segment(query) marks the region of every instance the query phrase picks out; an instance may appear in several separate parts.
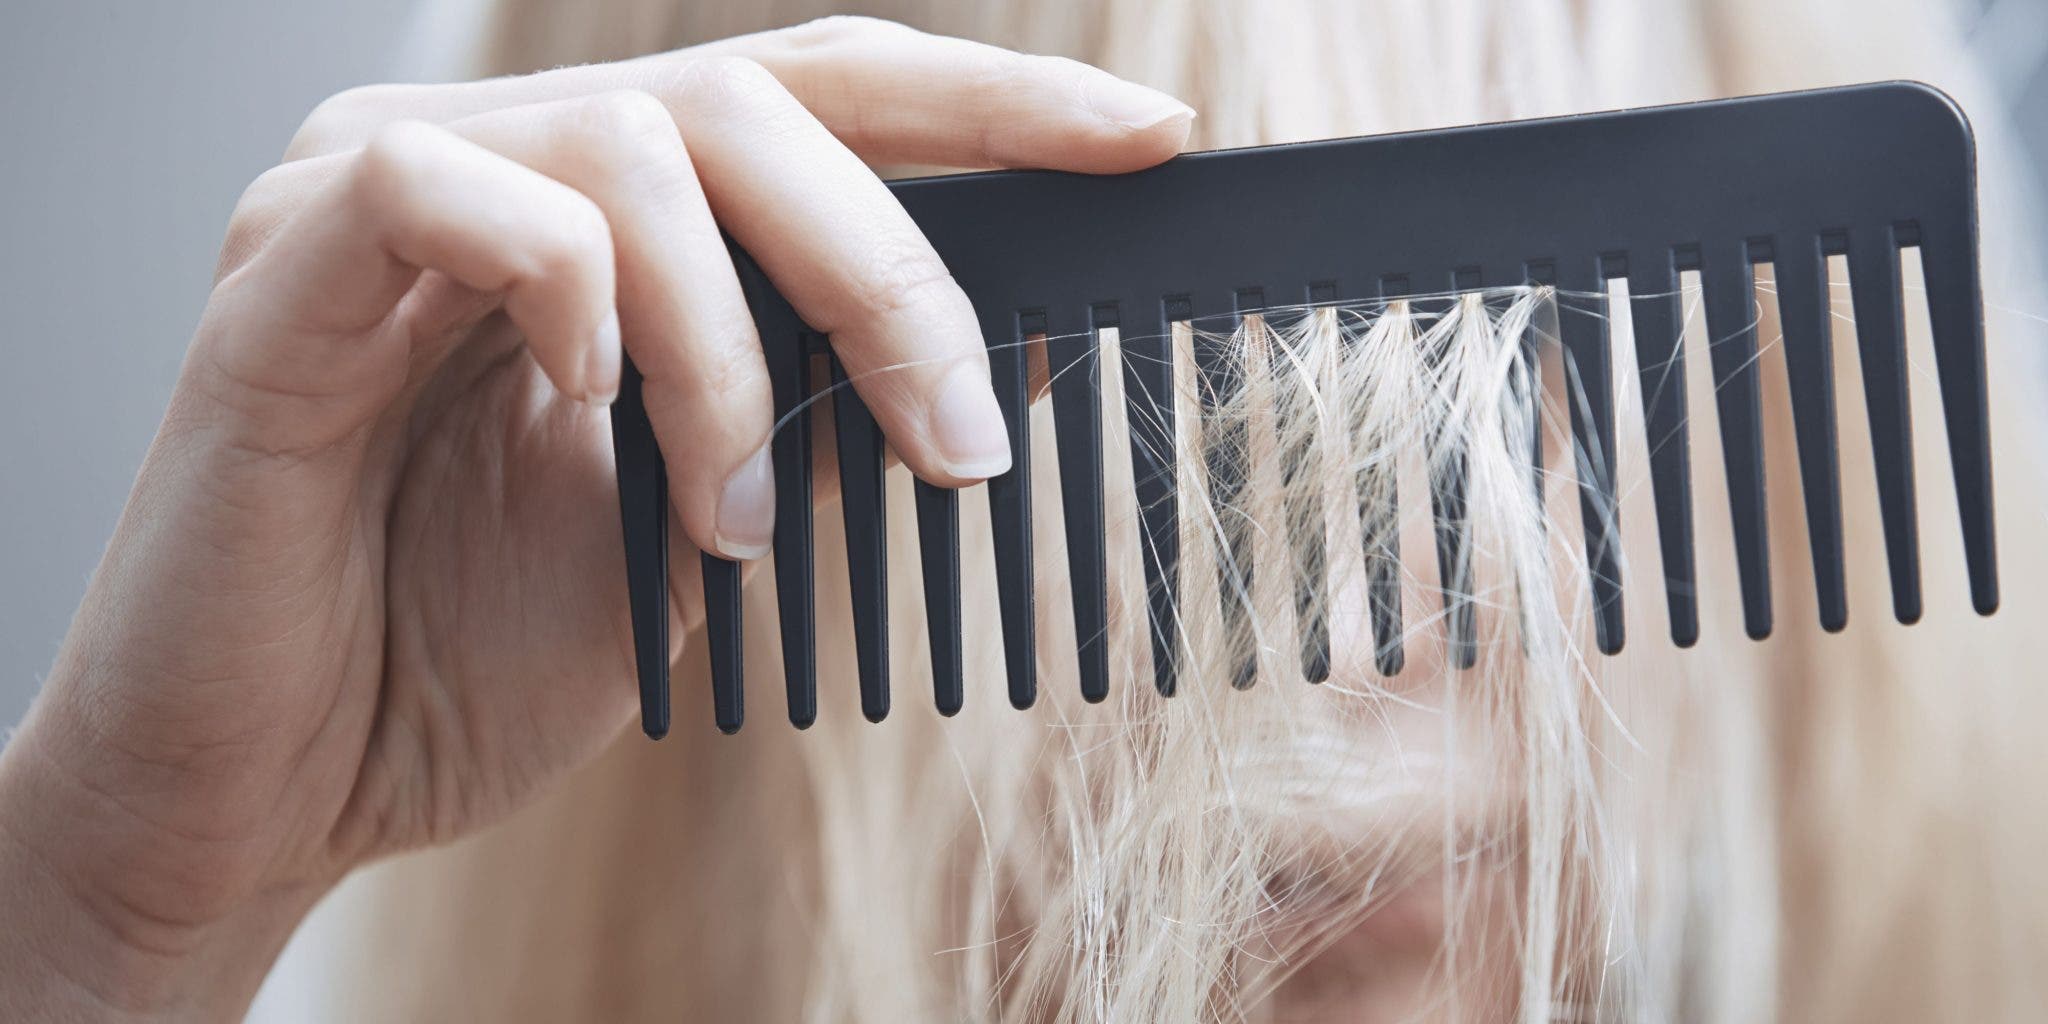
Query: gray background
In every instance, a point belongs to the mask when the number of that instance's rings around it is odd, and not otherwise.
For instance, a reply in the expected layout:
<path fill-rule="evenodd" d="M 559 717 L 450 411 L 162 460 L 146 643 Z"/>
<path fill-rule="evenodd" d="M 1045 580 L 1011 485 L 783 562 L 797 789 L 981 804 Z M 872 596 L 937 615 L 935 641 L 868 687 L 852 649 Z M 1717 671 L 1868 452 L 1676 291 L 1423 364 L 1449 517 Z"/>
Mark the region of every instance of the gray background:
<path fill-rule="evenodd" d="M 222 227 L 242 186 L 274 161 L 300 119 L 319 99 L 349 85 L 393 77 L 410 25 L 411 0 L 215 0 L 203 3 L 148 0 L 8 0 L 0 20 L 0 433 L 0 729 L 19 719 L 50 663 L 166 402 L 185 343 L 205 300 Z M 1998 15 L 1978 35 L 2024 111 L 2039 162 L 2048 163 L 2048 71 L 2040 62 L 2048 37 L 2048 0 L 1997 0 Z"/>
<path fill-rule="evenodd" d="M 243 186 L 276 160 L 297 124 L 320 98 L 353 84 L 389 78 L 412 0 L 177 0 L 7 0 L 0 8 L 0 539 L 0 727 L 17 721 L 46 672 L 150 441 L 206 296 L 223 226 Z"/>

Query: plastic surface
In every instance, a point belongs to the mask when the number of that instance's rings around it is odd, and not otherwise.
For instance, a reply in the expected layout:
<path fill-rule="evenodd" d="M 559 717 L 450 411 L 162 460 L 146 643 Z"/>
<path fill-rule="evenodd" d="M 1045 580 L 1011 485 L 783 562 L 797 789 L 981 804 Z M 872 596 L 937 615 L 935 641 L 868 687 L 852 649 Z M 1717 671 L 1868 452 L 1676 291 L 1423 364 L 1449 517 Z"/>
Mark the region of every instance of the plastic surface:
<path fill-rule="evenodd" d="M 1010 702 L 1029 707 L 1036 695 L 1024 337 L 1047 333 L 1065 525 L 1084 695 L 1098 701 L 1108 690 L 1099 385 L 1105 371 L 1089 332 L 1120 328 L 1158 691 L 1174 693 L 1180 509 L 1173 480 L 1170 324 L 1270 306 L 1401 297 L 1538 282 L 1559 287 L 1558 336 L 1572 381 L 1572 425 L 1599 647 L 1613 653 L 1624 644 L 1614 513 L 1615 432 L 1607 280 L 1630 283 L 1672 639 L 1683 646 L 1698 638 L 1683 349 L 1676 344 L 1678 274 L 1698 270 L 1703 288 L 1713 374 L 1747 631 L 1760 638 L 1771 630 L 1752 266 L 1775 265 L 1821 624 L 1835 630 L 1847 622 L 1827 290 L 1827 255 L 1848 256 L 1896 617 L 1910 623 L 1921 613 L 1898 249 L 1921 249 L 1973 603 L 1984 614 L 1997 606 L 1972 138 L 1962 113 L 1942 94 L 1912 82 L 1883 84 L 1417 133 L 1188 155 L 1144 172 L 1114 178 L 1012 171 L 898 182 L 891 186 L 978 308 L 1015 457 L 1012 471 L 988 485 Z M 630 379 L 614 418 L 642 688 L 650 735 L 666 726 L 665 614 L 657 615 L 665 558 L 659 460 Z M 835 392 L 863 706 L 871 719 L 888 711 L 879 436 L 849 390 Z M 791 721 L 804 726 L 815 716 L 815 624 L 807 414 L 773 441 L 779 498 L 774 550 Z M 917 505 L 938 705 L 949 714 L 961 705 L 957 497 L 920 487 Z M 780 414 L 796 409 L 816 384 L 810 356 L 823 350 L 743 253 L 740 266 L 765 347 Z M 1383 673 L 1402 667 L 1397 556 L 1388 530 L 1401 494 L 1359 493 L 1369 550 L 1370 615 Z M 738 573 L 705 572 L 718 724 L 740 725 Z M 1430 496 L 1447 580 L 1462 564 L 1462 489 L 1454 479 Z M 1234 388 L 1238 371 L 1213 352 L 1197 353 L 1198 392 L 1213 401 Z M 1237 592 L 1253 575 L 1249 546 L 1233 544 L 1223 586 L 1226 616 L 1244 614 Z M 1474 608 L 1453 596 L 1445 611 L 1456 660 L 1470 663 Z M 1327 624 L 1311 622 L 1300 642 L 1305 676 L 1327 672 Z M 1319 587 L 1321 538 L 1291 538 L 1296 571 Z M 1226 499 L 1243 466 L 1207 466 L 1210 493 Z"/>

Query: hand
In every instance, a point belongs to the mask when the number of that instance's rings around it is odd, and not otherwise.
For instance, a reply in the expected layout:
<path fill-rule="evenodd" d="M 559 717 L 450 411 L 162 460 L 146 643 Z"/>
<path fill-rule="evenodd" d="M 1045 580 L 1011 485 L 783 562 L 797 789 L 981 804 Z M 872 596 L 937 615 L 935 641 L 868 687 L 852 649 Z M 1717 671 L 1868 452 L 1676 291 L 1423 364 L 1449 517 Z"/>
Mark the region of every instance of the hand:
<path fill-rule="evenodd" d="M 773 499 L 764 450 L 773 418 L 762 353 L 718 227 L 745 245 L 810 323 L 828 332 L 851 373 L 915 362 L 860 385 L 896 452 L 924 480 L 958 486 L 1005 470 L 1009 457 L 970 304 L 868 163 L 1132 171 L 1178 152 L 1193 114 L 1170 98 L 1089 68 L 857 19 L 836 19 L 627 62 L 448 86 L 383 86 L 342 93 L 313 112 L 281 165 L 256 180 L 233 215 L 215 289 L 123 518 L 37 706 L 0 768 L 0 1015 L 236 1015 L 297 920 L 334 881 L 366 859 L 456 837 L 509 813 L 616 738 L 636 708 L 606 413 L 620 383 L 621 343 L 645 375 L 645 400 L 669 462 L 678 524 L 692 543 L 738 559 L 766 553 Z M 678 638 L 701 617 L 694 557 L 673 558 Z"/>

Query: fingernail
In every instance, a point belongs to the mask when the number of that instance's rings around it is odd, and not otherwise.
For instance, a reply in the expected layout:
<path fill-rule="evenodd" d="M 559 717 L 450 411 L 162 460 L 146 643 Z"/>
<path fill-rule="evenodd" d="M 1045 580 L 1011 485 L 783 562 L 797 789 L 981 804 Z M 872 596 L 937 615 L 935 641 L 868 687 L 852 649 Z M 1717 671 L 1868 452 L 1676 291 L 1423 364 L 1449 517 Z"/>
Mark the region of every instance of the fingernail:
<path fill-rule="evenodd" d="M 1092 80 L 1088 91 L 1089 103 L 1099 116 L 1128 129 L 1147 129 L 1175 118 L 1194 118 L 1195 112 L 1189 106 L 1161 92 L 1105 74 Z"/>
<path fill-rule="evenodd" d="M 765 446 L 744 462 L 726 483 L 717 508 L 715 538 L 718 554 L 730 560 L 755 560 L 768 556 L 773 536 L 775 496 L 770 449 Z"/>
<path fill-rule="evenodd" d="M 984 479 L 1003 474 L 1011 468 L 1012 458 L 1008 434 L 1001 413 L 986 377 L 974 367 L 963 365 L 951 373 L 942 385 L 932 410 L 930 428 L 946 472 L 959 478 Z"/>
<path fill-rule="evenodd" d="M 583 385 L 586 401 L 595 407 L 607 407 L 616 400 L 620 387 L 622 356 L 621 330 L 616 309 L 613 309 L 600 325 L 585 356 Z"/>

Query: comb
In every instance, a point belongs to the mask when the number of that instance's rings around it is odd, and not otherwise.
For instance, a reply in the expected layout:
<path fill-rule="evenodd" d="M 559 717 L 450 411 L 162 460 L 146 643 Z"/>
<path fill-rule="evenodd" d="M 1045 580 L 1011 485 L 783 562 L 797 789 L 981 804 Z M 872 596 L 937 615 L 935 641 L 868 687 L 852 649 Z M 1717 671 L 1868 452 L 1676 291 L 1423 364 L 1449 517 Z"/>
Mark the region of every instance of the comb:
<path fill-rule="evenodd" d="M 1687 647 L 1698 637 L 1679 275 L 1696 271 L 1703 292 L 1746 633 L 1760 639 L 1772 632 L 1754 289 L 1756 264 L 1774 268 L 1820 624 L 1832 632 L 1847 623 L 1827 259 L 1847 257 L 1895 618 L 1909 624 L 1922 615 L 1900 250 L 1916 246 L 1921 256 L 1972 604 L 1983 615 L 1998 605 L 1972 133 L 1956 104 L 1929 86 L 1898 82 L 1422 132 L 1194 154 L 1127 176 L 1000 172 L 901 181 L 890 186 L 977 308 L 1015 462 L 987 485 L 1009 702 L 1024 709 L 1036 699 L 1026 340 L 1120 329 L 1156 690 L 1175 693 L 1179 567 L 1171 325 L 1279 305 L 1401 298 L 1536 283 L 1556 288 L 1555 330 L 1565 362 L 1596 646 L 1610 654 L 1624 645 L 1615 509 L 1615 413 L 1607 283 L 1626 278 L 1652 454 L 1649 467 L 1673 643 Z M 789 719 L 802 728 L 817 714 L 809 396 L 838 365 L 750 259 L 735 251 L 772 377 L 777 416 L 794 418 L 771 442 L 778 501 L 773 546 Z M 1093 342 L 1046 346 L 1082 693 L 1091 702 L 1108 694 L 1101 348 Z M 630 367 L 612 417 L 644 729 L 657 738 L 669 728 L 665 474 Z M 833 401 L 862 709 L 874 721 L 889 713 L 882 435 L 856 394 L 841 388 Z M 952 715 L 964 702 L 958 493 L 917 482 L 915 501 L 936 707 Z M 706 554 L 703 574 L 716 726 L 729 734 L 743 723 L 739 567 Z M 1361 494 L 1379 670 L 1400 670 L 1400 611 L 1387 529 L 1394 494 Z M 1462 485 L 1452 476 L 1430 494 L 1441 564 L 1461 565 Z M 1229 400 L 1244 368 L 1198 344 L 1195 370 L 1202 407 Z M 1223 614 L 1231 622 L 1253 570 L 1248 544 L 1224 559 Z M 1328 671 L 1328 626 L 1302 623 L 1302 669 L 1312 681 Z M 1471 609 L 1446 605 L 1453 661 L 1471 664 Z M 1242 464 L 1206 465 L 1210 500 L 1223 504 L 1245 481 Z M 1296 565 L 1320 567 L 1322 537 L 1293 537 Z"/>

